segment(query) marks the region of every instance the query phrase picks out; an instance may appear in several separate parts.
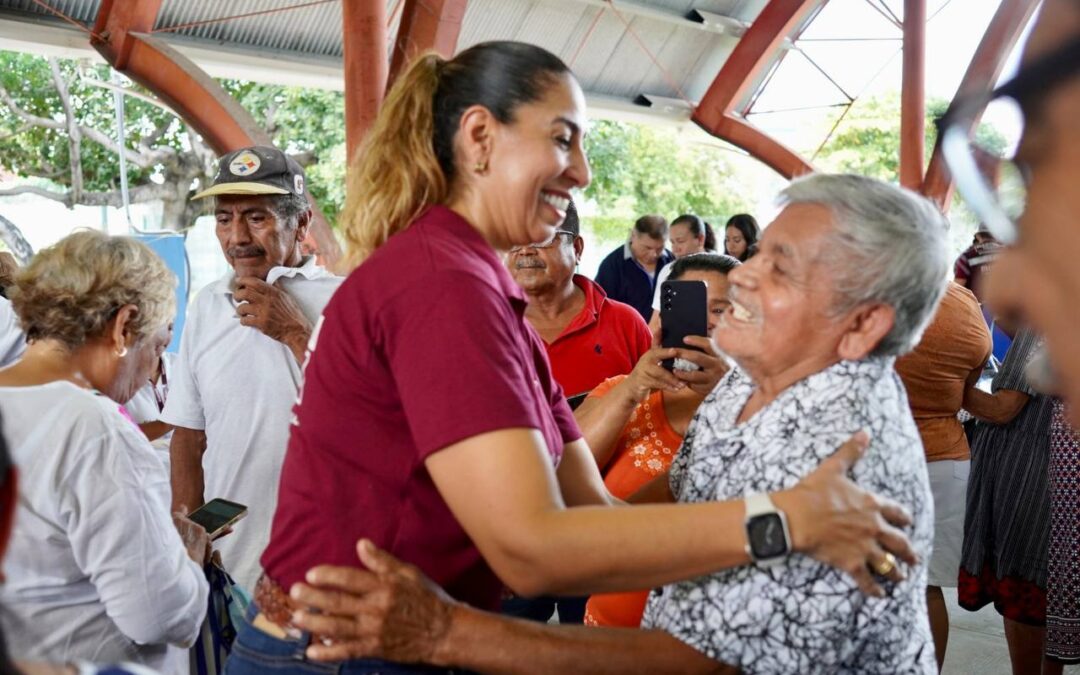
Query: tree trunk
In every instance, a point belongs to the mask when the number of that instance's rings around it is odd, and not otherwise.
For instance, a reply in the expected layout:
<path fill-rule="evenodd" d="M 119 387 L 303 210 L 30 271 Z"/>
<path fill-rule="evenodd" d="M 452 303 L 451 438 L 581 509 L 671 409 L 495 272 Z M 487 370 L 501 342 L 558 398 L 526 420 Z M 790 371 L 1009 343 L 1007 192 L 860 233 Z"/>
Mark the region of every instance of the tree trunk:
<path fill-rule="evenodd" d="M 25 265 L 29 261 L 33 254 L 32 248 L 26 240 L 17 226 L 11 221 L 0 215 L 0 239 L 6 244 L 8 248 L 21 265 Z"/>

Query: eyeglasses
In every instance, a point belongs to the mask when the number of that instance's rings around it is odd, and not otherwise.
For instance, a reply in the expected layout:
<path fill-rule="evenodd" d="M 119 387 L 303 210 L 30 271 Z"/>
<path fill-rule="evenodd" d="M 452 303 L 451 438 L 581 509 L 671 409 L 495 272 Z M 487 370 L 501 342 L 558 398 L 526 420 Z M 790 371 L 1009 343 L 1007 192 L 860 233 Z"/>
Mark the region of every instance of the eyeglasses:
<path fill-rule="evenodd" d="M 1076 75 L 1080 68 L 1080 37 L 1021 70 L 1016 76 L 989 94 L 957 102 L 936 122 L 943 156 L 952 174 L 958 190 L 968 205 L 995 238 L 1006 245 L 1015 242 L 1017 235 L 1015 222 L 1023 211 L 1027 196 L 1028 172 L 1024 165 L 1015 161 L 1006 147 L 1006 139 L 997 131 L 977 125 L 981 117 L 1016 124 L 1023 136 L 1025 117 L 1032 114 L 1051 88 Z"/>
<path fill-rule="evenodd" d="M 559 235 L 568 235 L 572 237 L 577 236 L 575 233 L 565 230 L 555 230 L 549 238 L 542 242 L 536 242 L 525 245 L 512 246 L 509 250 L 511 252 L 517 252 L 523 250 L 524 248 L 543 249 L 547 249 L 553 246 L 556 242 Z"/>

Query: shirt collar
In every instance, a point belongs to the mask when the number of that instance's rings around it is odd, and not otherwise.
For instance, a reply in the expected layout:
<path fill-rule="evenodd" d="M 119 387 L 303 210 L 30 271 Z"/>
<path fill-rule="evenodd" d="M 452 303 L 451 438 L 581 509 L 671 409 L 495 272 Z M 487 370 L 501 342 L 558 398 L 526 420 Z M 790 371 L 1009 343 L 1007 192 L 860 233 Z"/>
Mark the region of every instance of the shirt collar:
<path fill-rule="evenodd" d="M 282 278 L 294 278 L 299 276 L 309 280 L 316 280 L 334 276 L 324 267 L 317 264 L 315 256 L 309 255 L 301 258 L 301 264 L 295 267 L 287 266 L 278 266 L 271 268 L 266 277 L 266 283 L 271 284 Z M 232 282 L 235 277 L 235 273 L 231 268 L 217 283 L 216 292 L 232 295 Z"/>
<path fill-rule="evenodd" d="M 569 336 L 590 327 L 597 322 L 603 305 L 607 301 L 607 296 L 603 288 L 591 280 L 579 274 L 574 274 L 573 283 L 583 291 L 585 297 L 582 309 L 570 322 L 552 344 Z"/>

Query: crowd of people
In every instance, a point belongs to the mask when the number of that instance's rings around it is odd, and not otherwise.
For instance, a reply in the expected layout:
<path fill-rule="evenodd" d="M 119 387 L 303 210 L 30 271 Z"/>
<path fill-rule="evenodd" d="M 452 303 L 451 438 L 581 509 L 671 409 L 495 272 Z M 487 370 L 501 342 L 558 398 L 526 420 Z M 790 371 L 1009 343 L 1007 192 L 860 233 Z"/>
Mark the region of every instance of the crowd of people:
<path fill-rule="evenodd" d="M 922 196 L 872 178 L 819 174 L 796 179 L 778 195 L 779 215 L 764 229 L 748 214 L 732 215 L 720 234 L 699 215 L 643 215 L 590 279 L 576 271 L 585 245 L 572 194 L 590 183 L 583 93 L 566 64 L 541 48 L 517 42 L 483 42 L 449 59 L 421 55 L 398 77 L 350 172 L 349 201 L 340 223 L 349 254 L 347 276 L 328 270 L 301 248 L 311 220 L 303 169 L 278 148 L 254 146 L 223 155 L 211 184 L 193 197 L 209 203 L 229 273 L 194 297 L 175 358 L 170 358 L 176 281 L 157 255 L 133 239 L 80 230 L 41 252 L 3 281 L 0 308 L 0 673 L 493 673 L 934 673 L 943 668 L 950 628 L 943 588 L 955 587 L 966 610 L 993 604 L 1002 617 L 1014 673 L 1051 673 L 1080 660 L 1080 450 L 1071 426 L 1080 423 L 1080 318 L 1076 192 L 1066 189 L 1080 157 L 1079 8 L 1068 0 L 1048 0 L 1016 78 L 1003 89 L 1026 113 L 1018 159 L 1028 168 L 1028 198 L 1018 239 L 986 190 L 972 200 L 985 225 L 958 261 L 947 254 L 945 215 Z M 701 332 L 672 347 L 660 338 L 671 325 L 662 289 L 702 287 Z M 243 504 L 248 515 L 212 537 L 191 512 L 215 497 Z M 228 570 L 243 616 L 235 635 L 217 625 L 218 566 Z M 208 630 L 232 655 L 212 670 L 193 647 Z M 1003 362 L 993 359 L 992 326 L 1012 339 Z"/>

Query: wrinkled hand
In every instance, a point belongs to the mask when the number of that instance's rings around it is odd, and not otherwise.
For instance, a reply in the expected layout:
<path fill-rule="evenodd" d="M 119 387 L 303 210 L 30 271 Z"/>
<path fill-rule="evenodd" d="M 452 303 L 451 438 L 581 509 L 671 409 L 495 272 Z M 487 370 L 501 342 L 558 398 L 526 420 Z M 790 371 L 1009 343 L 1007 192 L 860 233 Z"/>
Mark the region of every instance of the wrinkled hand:
<path fill-rule="evenodd" d="M 332 645 L 310 645 L 305 653 L 313 660 L 326 661 L 371 657 L 400 662 L 437 662 L 435 655 L 441 641 L 450 627 L 455 602 L 413 566 L 403 563 L 365 539 L 357 545 L 358 557 L 367 570 L 350 567 L 321 566 L 311 569 L 305 577 L 307 583 L 296 583 L 289 594 L 297 604 L 312 610 L 295 612 L 291 621 L 301 629 L 330 638 Z"/>
<path fill-rule="evenodd" d="M 256 277 L 241 277 L 236 279 L 233 296 L 237 303 L 237 314 L 242 325 L 256 328 L 267 336 L 288 346 L 296 353 L 298 345 L 302 361 L 303 350 L 311 333 L 312 327 L 297 303 L 287 292 Z"/>
<path fill-rule="evenodd" d="M 201 566 L 205 565 L 211 554 L 212 550 L 209 535 L 203 527 L 187 518 L 187 512 L 185 508 L 172 514 L 174 525 L 177 529 L 183 542 L 189 558 Z"/>
<path fill-rule="evenodd" d="M 869 442 L 867 432 L 859 432 L 846 442 L 841 448 L 790 491 L 775 495 L 778 505 L 789 500 L 790 506 L 780 505 L 789 519 L 794 548 L 851 575 L 863 592 L 880 598 L 885 593 L 868 566 L 879 566 L 884 559 L 887 550 L 899 560 L 913 566 L 918 559 L 907 537 L 897 528 L 911 525 L 911 517 L 899 504 L 863 490 L 847 477 L 848 471 L 863 454 Z M 886 578 L 893 582 L 905 579 L 900 564 Z"/>
<path fill-rule="evenodd" d="M 699 366 L 701 370 L 691 371 L 675 371 L 674 376 L 699 394 L 704 395 L 710 394 L 725 373 L 730 369 L 730 365 L 720 353 L 710 338 L 698 336 L 689 336 L 684 339 L 685 343 L 703 350 L 676 349 L 676 357 L 689 361 Z"/>

